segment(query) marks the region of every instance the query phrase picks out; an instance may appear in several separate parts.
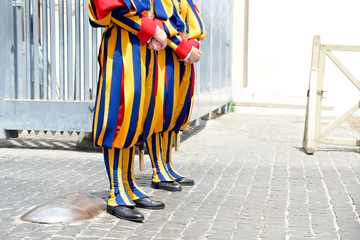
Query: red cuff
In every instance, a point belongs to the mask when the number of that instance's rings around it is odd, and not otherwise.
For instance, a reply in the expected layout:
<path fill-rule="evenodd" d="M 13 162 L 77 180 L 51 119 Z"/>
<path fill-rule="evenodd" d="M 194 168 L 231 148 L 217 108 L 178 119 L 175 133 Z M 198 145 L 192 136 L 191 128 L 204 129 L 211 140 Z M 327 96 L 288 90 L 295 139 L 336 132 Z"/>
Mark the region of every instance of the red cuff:
<path fill-rule="evenodd" d="M 164 24 L 163 22 L 157 19 L 152 20 L 163 30 L 165 31 Z"/>
<path fill-rule="evenodd" d="M 137 36 L 139 39 L 140 43 L 145 44 L 150 40 L 155 33 L 157 25 L 155 22 L 146 17 L 143 17 L 142 20 L 140 29 Z"/>
<path fill-rule="evenodd" d="M 190 41 L 182 40 L 180 44 L 178 46 L 176 50 L 177 51 L 175 51 L 178 56 L 179 59 L 185 59 L 188 55 L 190 52 L 192 48 L 192 45 Z"/>
<path fill-rule="evenodd" d="M 200 49 L 200 43 L 197 41 L 193 39 L 189 39 L 188 42 L 190 42 L 192 46 L 198 49 Z"/>

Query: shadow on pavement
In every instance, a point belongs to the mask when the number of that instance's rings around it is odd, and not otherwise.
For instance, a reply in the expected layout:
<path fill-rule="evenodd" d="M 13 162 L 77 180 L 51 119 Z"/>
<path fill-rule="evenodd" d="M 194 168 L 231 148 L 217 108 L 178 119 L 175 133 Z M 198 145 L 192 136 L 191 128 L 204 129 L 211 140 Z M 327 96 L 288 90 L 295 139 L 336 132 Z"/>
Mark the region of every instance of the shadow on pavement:
<path fill-rule="evenodd" d="M 92 152 L 101 152 L 101 148 L 94 147 L 90 139 L 87 139 L 87 141 L 79 147 L 78 144 L 79 135 L 75 133 L 70 134 L 66 132 L 61 133 L 57 131 L 54 135 L 50 132 L 46 132 L 40 131 L 36 133 L 33 131 L 29 132 L 25 131 L 21 131 L 18 138 L 0 139 L 0 148 L 10 148 L 33 149 L 46 149 L 79 151 Z M 182 133 L 181 138 L 181 142 L 185 141 L 205 128 L 205 124 L 201 124 L 197 126 L 188 126 Z M 146 154 L 146 147 L 145 152 Z"/>

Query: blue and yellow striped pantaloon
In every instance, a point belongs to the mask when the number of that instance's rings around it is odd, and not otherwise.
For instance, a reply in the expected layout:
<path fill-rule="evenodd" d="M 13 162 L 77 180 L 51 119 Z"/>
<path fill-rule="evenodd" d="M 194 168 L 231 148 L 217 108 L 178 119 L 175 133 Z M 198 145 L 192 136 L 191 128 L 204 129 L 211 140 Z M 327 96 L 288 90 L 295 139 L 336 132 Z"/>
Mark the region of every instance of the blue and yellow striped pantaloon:
<path fill-rule="evenodd" d="M 112 26 L 106 28 L 101 45 L 99 55 L 100 73 L 97 94 L 95 104 L 93 127 L 93 137 L 95 145 L 103 148 L 104 159 L 110 183 L 110 195 L 108 201 L 108 205 L 114 206 L 121 205 L 134 205 L 133 200 L 146 197 L 148 195 L 136 185 L 133 175 L 133 165 L 135 145 L 138 141 L 145 141 L 150 132 L 153 125 L 154 107 L 155 106 L 156 76 L 155 53 L 144 45 L 140 44 L 137 36 L 113 24 Z"/>
<path fill-rule="evenodd" d="M 184 177 L 175 170 L 173 166 L 171 153 L 175 132 L 178 132 L 186 127 L 189 121 L 191 113 L 194 85 L 194 69 L 193 65 L 178 60 L 176 54 L 169 48 L 158 51 L 158 89 L 156 97 L 156 105 L 162 106 L 156 109 L 156 120 L 154 134 L 147 139 L 147 146 L 153 169 L 153 181 L 156 182 L 177 180 Z"/>

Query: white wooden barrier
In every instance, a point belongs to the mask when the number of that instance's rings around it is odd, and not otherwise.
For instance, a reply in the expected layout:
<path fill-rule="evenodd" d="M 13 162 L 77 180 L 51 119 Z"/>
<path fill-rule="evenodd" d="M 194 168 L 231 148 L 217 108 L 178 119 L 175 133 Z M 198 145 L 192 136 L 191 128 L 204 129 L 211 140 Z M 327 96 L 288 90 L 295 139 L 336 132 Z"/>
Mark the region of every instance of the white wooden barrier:
<path fill-rule="evenodd" d="M 325 64 L 326 56 L 336 65 L 360 92 L 360 82 L 355 77 L 341 62 L 331 51 L 347 51 L 360 52 L 360 46 L 331 45 L 327 44 L 320 44 L 320 36 L 314 36 L 311 69 L 306 114 L 303 144 L 305 150 L 308 154 L 312 154 L 319 149 L 319 143 L 344 145 L 355 146 L 360 146 L 360 140 L 355 139 L 327 137 L 327 135 L 360 108 L 360 101 L 357 101 L 353 106 L 322 129 L 320 127 L 321 113 L 324 79 Z"/>

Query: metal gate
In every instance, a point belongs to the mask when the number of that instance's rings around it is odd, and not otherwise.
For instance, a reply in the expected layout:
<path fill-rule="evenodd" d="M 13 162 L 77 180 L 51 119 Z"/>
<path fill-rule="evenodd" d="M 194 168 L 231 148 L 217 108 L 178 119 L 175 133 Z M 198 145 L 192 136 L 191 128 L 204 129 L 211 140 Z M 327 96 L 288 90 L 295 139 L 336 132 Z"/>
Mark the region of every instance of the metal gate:
<path fill-rule="evenodd" d="M 97 65 L 96 60 L 98 41 L 101 31 L 90 28 L 88 19 L 87 0 L 46 1 L 34 0 L 28 0 L 22 1 L 18 0 L 10 1 L 6 0 L 0 2 L 0 8 L 5 11 L 1 14 L 2 30 L 1 38 L 6 42 L 0 47 L 6 51 L 0 66 L 6 71 L 8 67 L 11 71 L 6 74 L 5 81 L 1 81 L 0 100 L 0 108 L 1 120 L 0 137 L 4 138 L 20 130 L 68 131 L 73 132 L 88 132 L 91 128 L 91 118 L 94 101 L 92 101 L 97 77 Z"/>
<path fill-rule="evenodd" d="M 74 132 L 90 132 L 91 128 L 98 71 L 97 57 L 98 49 L 101 38 L 102 29 L 94 29 L 89 25 L 87 4 L 87 0 L 0 0 L 0 70 L 2 77 L 0 84 L 0 139 L 15 136 L 22 130 Z M 221 1 L 217 3 L 210 0 L 200 0 L 195 1 L 202 12 L 208 34 L 202 45 L 204 53 L 201 63 L 197 65 L 197 82 L 195 92 L 195 99 L 192 120 L 196 120 L 205 115 L 211 116 L 211 112 L 228 105 L 231 101 L 231 51 L 233 0 Z"/>

